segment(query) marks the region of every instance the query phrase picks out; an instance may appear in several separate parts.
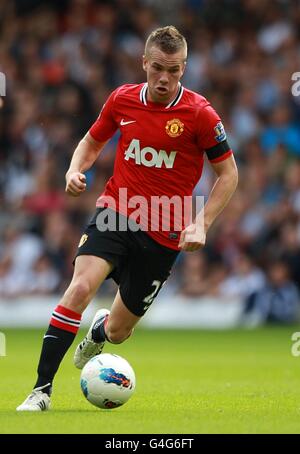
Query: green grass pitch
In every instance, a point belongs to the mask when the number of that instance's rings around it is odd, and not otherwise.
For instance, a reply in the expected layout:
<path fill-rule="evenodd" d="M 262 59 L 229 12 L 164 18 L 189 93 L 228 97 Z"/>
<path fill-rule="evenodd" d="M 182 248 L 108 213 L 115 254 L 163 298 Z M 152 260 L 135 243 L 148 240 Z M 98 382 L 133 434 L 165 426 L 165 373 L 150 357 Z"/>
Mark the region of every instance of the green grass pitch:
<path fill-rule="evenodd" d="M 81 393 L 79 382 L 80 372 L 72 365 L 72 357 L 76 344 L 76 340 L 64 360 L 55 381 L 51 412 L 42 413 L 17 413 L 14 408 L 23 401 L 33 385 L 43 332 L 31 330 L 4 330 L 7 343 L 7 357 L 0 357 L 0 433 L 102 433 L 106 434 L 155 433 L 167 434 L 218 433 L 300 433 L 300 358 L 291 355 L 291 334 L 300 329 L 296 327 L 283 328 L 270 327 L 249 331 L 149 331 L 137 329 L 133 337 L 120 346 L 107 345 L 105 351 L 119 354 L 128 360 L 136 372 L 137 386 L 134 394 L 125 406 L 112 410 L 99 410 L 87 402 Z M 82 339 L 84 333 L 80 332 L 78 339 Z"/>

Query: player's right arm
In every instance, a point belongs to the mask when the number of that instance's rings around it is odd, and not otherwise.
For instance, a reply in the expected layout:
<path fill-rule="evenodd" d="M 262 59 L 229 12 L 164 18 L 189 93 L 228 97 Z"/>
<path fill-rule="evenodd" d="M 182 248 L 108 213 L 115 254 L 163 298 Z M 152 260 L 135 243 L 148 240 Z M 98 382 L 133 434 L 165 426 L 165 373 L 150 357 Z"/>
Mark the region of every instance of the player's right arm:
<path fill-rule="evenodd" d="M 65 191 L 70 195 L 76 197 L 86 190 L 86 178 L 84 172 L 88 170 L 94 163 L 98 157 L 106 142 L 99 142 L 93 138 L 89 131 L 79 143 L 75 150 L 71 161 L 70 166 L 66 174 L 66 187 Z"/>
<path fill-rule="evenodd" d="M 109 97 L 107 101 L 104 105 L 97 119 L 85 136 L 79 143 L 75 150 L 68 170 L 66 174 L 66 192 L 70 195 L 76 197 L 86 190 L 86 178 L 84 174 L 94 163 L 98 157 L 105 144 L 112 136 L 118 127 L 118 126 L 114 119 L 114 103 L 116 98 L 117 90 L 115 90 Z"/>

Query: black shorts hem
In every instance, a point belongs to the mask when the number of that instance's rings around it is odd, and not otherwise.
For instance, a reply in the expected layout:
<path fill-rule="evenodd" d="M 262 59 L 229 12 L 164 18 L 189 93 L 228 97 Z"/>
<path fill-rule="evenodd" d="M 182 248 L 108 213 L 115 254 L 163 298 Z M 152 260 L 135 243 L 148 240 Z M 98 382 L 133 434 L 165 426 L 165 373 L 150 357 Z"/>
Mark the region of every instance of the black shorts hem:
<path fill-rule="evenodd" d="M 82 251 L 77 253 L 73 261 L 73 267 L 75 264 L 76 258 L 79 256 L 94 256 L 102 259 L 112 264 L 114 268 L 117 267 L 118 263 L 118 261 L 117 259 L 112 257 L 108 254 L 103 253 L 99 253 Z"/>
<path fill-rule="evenodd" d="M 139 313 L 131 307 L 130 308 L 130 304 L 127 303 L 126 298 L 127 297 L 124 297 L 123 291 L 121 286 L 119 286 L 119 292 L 122 300 L 125 306 L 129 311 L 129 312 L 138 317 L 141 317 L 145 315 L 145 311 L 141 311 L 141 313 Z"/>

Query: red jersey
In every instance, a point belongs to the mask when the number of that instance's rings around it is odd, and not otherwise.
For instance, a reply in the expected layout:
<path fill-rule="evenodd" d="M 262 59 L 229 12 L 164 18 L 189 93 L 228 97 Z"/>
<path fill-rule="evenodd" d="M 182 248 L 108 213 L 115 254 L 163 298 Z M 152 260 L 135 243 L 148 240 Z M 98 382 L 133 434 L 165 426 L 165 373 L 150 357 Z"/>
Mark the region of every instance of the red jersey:
<path fill-rule="evenodd" d="M 109 97 L 102 109 L 98 118 L 89 131 L 93 138 L 100 142 L 106 141 L 119 129 L 121 134 L 118 142 L 113 175 L 107 183 L 104 191 L 97 200 L 97 206 L 104 206 L 108 196 L 115 200 L 115 210 L 128 215 L 138 207 L 131 202 L 125 212 L 119 198 L 121 188 L 126 188 L 127 200 L 137 201 L 139 195 L 148 202 L 148 209 L 157 210 L 150 205 L 153 198 L 179 196 L 182 200 L 188 196 L 192 196 L 193 190 L 201 176 L 205 152 L 211 162 L 218 162 L 229 157 L 232 153 L 226 141 L 226 135 L 219 116 L 204 97 L 185 88 L 180 84 L 176 97 L 167 105 L 147 101 L 147 83 L 135 85 L 129 84 L 117 88 Z M 158 229 L 149 228 L 147 232 L 155 241 L 169 248 L 177 250 L 181 230 L 174 229 L 174 213 L 171 206 L 171 219 L 170 230 L 161 229 L 162 215 L 159 210 L 160 224 Z M 148 226 L 150 217 L 152 213 L 148 216 Z"/>

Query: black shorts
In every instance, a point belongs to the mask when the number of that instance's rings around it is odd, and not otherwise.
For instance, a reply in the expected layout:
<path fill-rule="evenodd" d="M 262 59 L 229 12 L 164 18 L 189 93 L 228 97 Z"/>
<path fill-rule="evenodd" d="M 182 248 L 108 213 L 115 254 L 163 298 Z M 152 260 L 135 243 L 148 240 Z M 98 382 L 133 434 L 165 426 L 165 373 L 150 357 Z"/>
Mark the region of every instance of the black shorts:
<path fill-rule="evenodd" d="M 91 255 L 100 257 L 112 263 L 114 268 L 107 278 L 113 278 L 115 282 L 119 285 L 120 294 L 125 305 L 135 316 L 143 316 L 154 300 L 166 280 L 169 276 L 173 265 L 179 253 L 179 252 L 163 246 L 152 239 L 148 234 L 141 230 L 135 231 L 130 230 L 122 231 L 118 230 L 110 231 L 101 231 L 97 228 L 96 220 L 99 213 L 110 209 L 104 208 L 98 208 L 90 221 L 81 238 L 76 256 L 85 255 Z M 127 222 L 127 218 L 117 213 L 113 213 L 117 216 L 117 230 L 119 223 L 119 219 L 122 218 L 123 224 Z"/>

